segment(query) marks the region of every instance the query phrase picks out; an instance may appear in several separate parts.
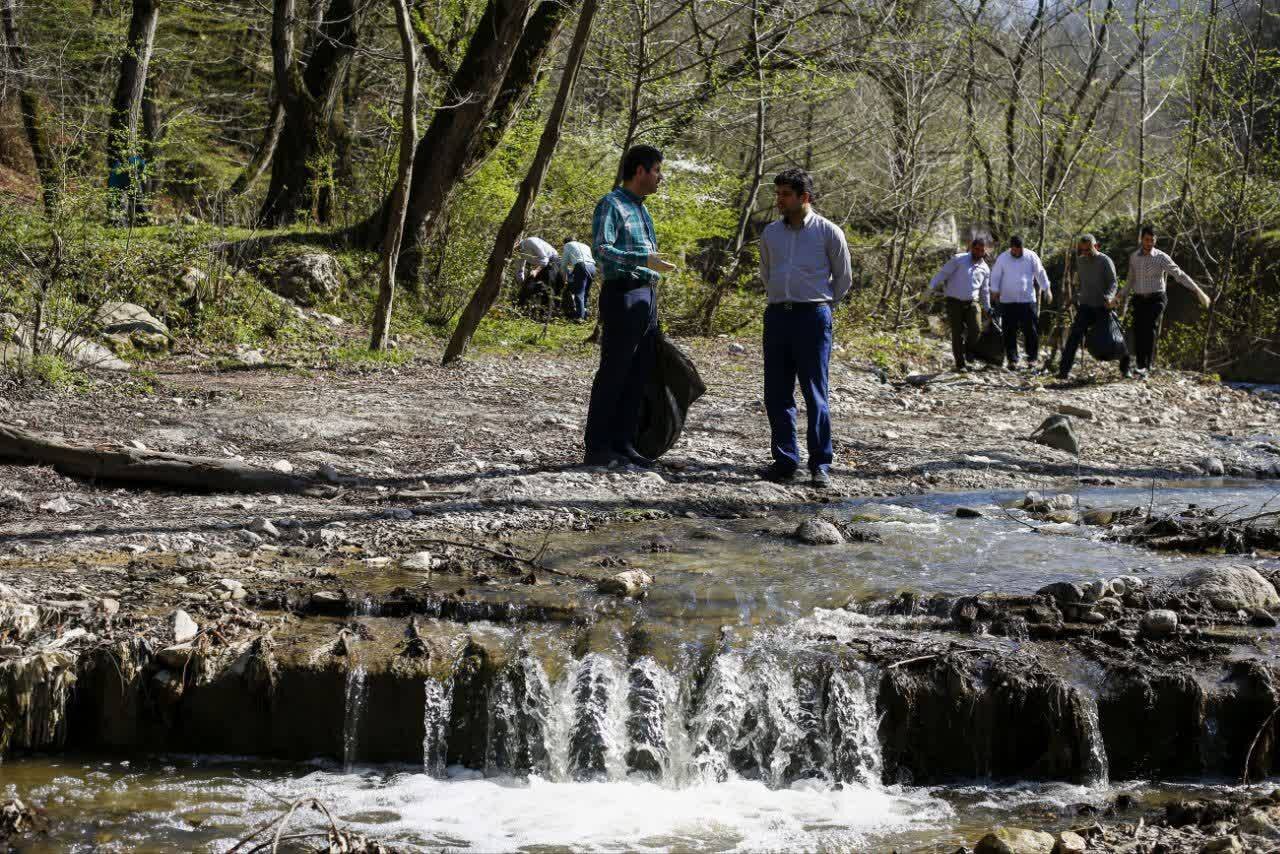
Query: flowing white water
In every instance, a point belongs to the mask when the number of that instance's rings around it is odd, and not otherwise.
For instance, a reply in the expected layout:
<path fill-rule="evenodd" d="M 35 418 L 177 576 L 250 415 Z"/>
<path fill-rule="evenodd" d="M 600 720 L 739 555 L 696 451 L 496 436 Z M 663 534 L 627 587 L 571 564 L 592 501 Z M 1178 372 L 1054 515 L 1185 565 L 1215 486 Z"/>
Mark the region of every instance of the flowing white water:
<path fill-rule="evenodd" d="M 348 669 L 345 690 L 343 749 L 344 768 L 350 769 L 356 760 L 359 746 L 359 730 L 365 702 L 367 672 L 365 666 L 358 662 L 353 662 Z"/>
<path fill-rule="evenodd" d="M 424 716 L 423 765 L 426 772 L 436 777 L 444 777 L 447 755 L 448 724 L 452 710 L 453 688 L 452 680 L 440 681 L 428 678 L 424 683 Z"/>

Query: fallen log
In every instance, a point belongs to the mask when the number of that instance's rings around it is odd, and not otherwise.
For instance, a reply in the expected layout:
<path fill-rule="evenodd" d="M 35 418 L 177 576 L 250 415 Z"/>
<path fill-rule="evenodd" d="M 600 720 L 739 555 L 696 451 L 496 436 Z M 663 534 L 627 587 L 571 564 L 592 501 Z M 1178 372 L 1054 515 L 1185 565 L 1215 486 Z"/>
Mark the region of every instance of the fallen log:
<path fill-rule="evenodd" d="M 0 423 L 0 461 L 31 465 L 48 465 L 64 475 L 100 480 L 136 483 L 187 490 L 237 492 L 301 494 L 326 497 L 336 494 L 336 488 L 308 478 L 254 466 L 241 461 L 192 456 L 139 449 L 116 444 L 88 445 L 74 444 L 27 431 L 10 424 Z"/>

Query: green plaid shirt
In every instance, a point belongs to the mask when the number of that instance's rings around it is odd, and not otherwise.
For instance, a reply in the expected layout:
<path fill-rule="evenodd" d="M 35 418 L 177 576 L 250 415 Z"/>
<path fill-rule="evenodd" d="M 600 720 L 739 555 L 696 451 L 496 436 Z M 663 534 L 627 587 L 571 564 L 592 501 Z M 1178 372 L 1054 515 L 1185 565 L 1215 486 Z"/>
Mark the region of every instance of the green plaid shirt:
<path fill-rule="evenodd" d="M 641 198 L 620 186 L 602 198 L 595 208 L 593 219 L 593 251 L 602 268 L 604 281 L 655 283 L 661 276 L 646 266 L 649 255 L 657 252 L 657 241 L 652 220 Z"/>

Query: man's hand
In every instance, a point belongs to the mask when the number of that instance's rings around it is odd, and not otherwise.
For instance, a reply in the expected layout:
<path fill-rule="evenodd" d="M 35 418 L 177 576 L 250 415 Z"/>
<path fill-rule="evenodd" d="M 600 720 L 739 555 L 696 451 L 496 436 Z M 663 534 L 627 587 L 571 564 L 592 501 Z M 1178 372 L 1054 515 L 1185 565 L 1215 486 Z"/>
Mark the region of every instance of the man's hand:
<path fill-rule="evenodd" d="M 1212 301 L 1208 294 L 1198 287 L 1196 290 L 1196 296 L 1202 307 L 1207 310 L 1210 306 Z"/>
<path fill-rule="evenodd" d="M 648 256 L 646 267 L 657 272 L 670 272 L 676 269 L 675 265 L 665 259 L 658 253 L 653 253 Z"/>

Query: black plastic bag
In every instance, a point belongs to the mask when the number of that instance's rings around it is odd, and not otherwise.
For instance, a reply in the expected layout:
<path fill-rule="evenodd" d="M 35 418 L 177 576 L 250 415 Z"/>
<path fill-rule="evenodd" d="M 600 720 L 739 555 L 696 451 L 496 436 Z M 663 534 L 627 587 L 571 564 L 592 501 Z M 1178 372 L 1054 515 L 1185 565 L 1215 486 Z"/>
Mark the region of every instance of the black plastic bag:
<path fill-rule="evenodd" d="M 984 328 L 977 338 L 968 346 L 968 354 L 988 363 L 998 365 L 1003 364 L 1005 356 L 1005 351 L 1002 327 L 998 318 L 992 316 L 988 320 Z"/>
<path fill-rule="evenodd" d="M 656 363 L 645 389 L 638 431 L 634 444 L 637 451 L 650 458 L 657 459 L 673 447 L 681 435 L 688 411 L 692 404 L 705 393 L 706 387 L 691 359 L 665 336 L 660 334 L 657 343 Z"/>
<path fill-rule="evenodd" d="M 1111 310 L 1106 317 L 1093 325 L 1086 337 L 1086 347 L 1091 356 L 1100 361 L 1116 361 L 1128 355 L 1124 331 L 1115 312 Z"/>

